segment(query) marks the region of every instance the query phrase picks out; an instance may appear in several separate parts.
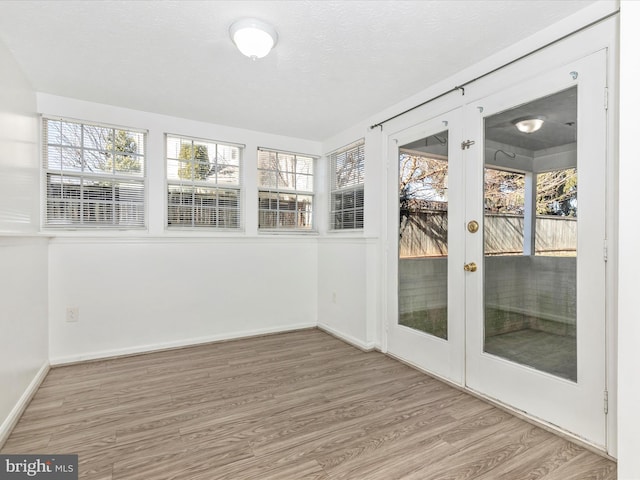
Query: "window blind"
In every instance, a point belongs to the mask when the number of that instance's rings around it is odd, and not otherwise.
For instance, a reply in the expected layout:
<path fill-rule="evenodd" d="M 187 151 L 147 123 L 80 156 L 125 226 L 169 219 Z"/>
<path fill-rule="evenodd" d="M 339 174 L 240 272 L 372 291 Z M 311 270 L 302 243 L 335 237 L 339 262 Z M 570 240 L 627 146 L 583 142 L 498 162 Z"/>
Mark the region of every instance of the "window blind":
<path fill-rule="evenodd" d="M 75 228 L 82 227 L 145 228 L 145 166 L 146 132 L 138 130 L 61 119 L 43 118 L 43 150 L 44 194 L 45 200 L 43 222 L 46 227 Z"/>
<path fill-rule="evenodd" d="M 314 169 L 315 158 L 311 156 L 264 149 L 258 149 L 258 193 L 259 229 L 268 230 L 296 230 L 309 231 L 313 229 Z"/>
<path fill-rule="evenodd" d="M 330 224 L 332 230 L 360 229 L 364 227 L 364 164 L 365 160 L 364 143 L 363 139 L 328 154 L 330 164 L 331 176 L 330 187 L 331 191 L 330 200 Z"/>
<path fill-rule="evenodd" d="M 242 146 L 166 134 L 167 198 L 167 227 L 237 229 L 241 227 L 241 158 Z"/>

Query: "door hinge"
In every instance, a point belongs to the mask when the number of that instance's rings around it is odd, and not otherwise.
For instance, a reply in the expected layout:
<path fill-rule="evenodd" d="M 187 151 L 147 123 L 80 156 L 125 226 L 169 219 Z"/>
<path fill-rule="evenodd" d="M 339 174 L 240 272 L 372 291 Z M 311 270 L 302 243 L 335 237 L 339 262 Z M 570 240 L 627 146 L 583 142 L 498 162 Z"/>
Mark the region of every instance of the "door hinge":
<path fill-rule="evenodd" d="M 604 392 L 604 413 L 605 415 L 608 414 L 609 407 L 608 404 L 608 392 L 606 389 Z"/>
<path fill-rule="evenodd" d="M 603 249 L 603 256 L 604 262 L 607 262 L 608 260 L 608 243 L 606 239 L 604 240 Z"/>
<path fill-rule="evenodd" d="M 476 143 L 472 140 L 466 140 L 461 143 L 461 149 L 464 150 L 469 148 Z"/>
<path fill-rule="evenodd" d="M 605 87 L 604 92 L 604 106 L 605 110 L 608 110 L 608 96 L 609 98 L 608 91 L 608 87 Z"/>

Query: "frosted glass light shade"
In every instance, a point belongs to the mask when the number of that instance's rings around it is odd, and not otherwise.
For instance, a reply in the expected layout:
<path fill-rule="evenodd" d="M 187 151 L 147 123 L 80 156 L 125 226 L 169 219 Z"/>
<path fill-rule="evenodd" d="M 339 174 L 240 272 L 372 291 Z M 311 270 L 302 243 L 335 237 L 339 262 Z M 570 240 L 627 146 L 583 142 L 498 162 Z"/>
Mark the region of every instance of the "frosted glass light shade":
<path fill-rule="evenodd" d="M 544 118 L 540 117 L 533 117 L 529 118 L 525 118 L 514 121 L 515 126 L 520 132 L 525 133 L 533 133 L 539 130 L 542 126 L 544 122 Z"/>
<path fill-rule="evenodd" d="M 274 28 L 266 23 L 256 19 L 241 19 L 230 26 L 230 35 L 234 43 L 240 51 L 246 56 L 255 60 L 266 56 L 276 44 L 278 36 Z"/>

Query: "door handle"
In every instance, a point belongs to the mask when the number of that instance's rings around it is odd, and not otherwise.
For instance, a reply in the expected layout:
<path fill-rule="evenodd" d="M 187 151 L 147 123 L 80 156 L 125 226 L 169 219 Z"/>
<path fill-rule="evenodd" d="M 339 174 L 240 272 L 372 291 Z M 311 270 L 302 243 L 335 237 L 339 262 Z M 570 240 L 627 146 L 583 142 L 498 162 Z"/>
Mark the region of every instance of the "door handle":
<path fill-rule="evenodd" d="M 464 270 L 468 272 L 474 272 L 477 270 L 477 266 L 475 262 L 471 262 L 464 265 Z"/>

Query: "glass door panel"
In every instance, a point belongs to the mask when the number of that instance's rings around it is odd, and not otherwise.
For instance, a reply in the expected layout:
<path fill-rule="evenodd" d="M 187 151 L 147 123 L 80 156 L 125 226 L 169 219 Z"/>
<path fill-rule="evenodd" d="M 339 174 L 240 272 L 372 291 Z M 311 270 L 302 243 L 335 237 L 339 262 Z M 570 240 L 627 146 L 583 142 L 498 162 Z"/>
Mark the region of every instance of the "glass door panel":
<path fill-rule="evenodd" d="M 576 331 L 577 192 L 578 188 L 576 141 L 577 121 L 577 86 L 486 117 L 484 125 L 485 144 L 484 175 L 484 352 L 576 382 L 577 376 Z"/>
<path fill-rule="evenodd" d="M 389 164 L 387 209 L 389 213 L 386 228 L 389 234 L 386 283 L 390 294 L 385 306 L 387 318 L 383 349 L 406 362 L 459 385 L 463 385 L 464 349 L 464 295 L 460 288 L 464 281 L 464 272 L 461 267 L 464 261 L 464 165 L 462 161 L 462 108 L 457 108 L 390 135 L 388 146 Z"/>
<path fill-rule="evenodd" d="M 399 152 L 399 241 L 398 282 L 399 324 L 444 339 L 448 339 L 448 312 L 447 308 L 448 268 L 448 131 L 438 133 L 401 146 Z"/>

